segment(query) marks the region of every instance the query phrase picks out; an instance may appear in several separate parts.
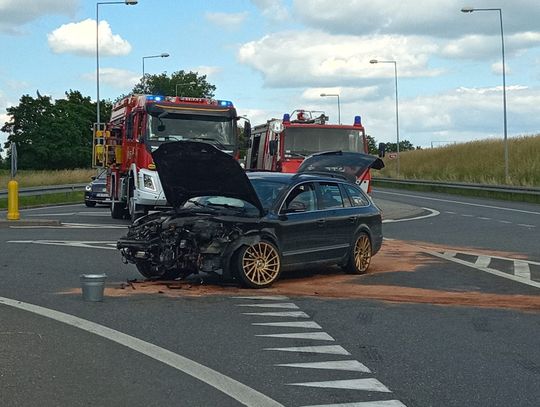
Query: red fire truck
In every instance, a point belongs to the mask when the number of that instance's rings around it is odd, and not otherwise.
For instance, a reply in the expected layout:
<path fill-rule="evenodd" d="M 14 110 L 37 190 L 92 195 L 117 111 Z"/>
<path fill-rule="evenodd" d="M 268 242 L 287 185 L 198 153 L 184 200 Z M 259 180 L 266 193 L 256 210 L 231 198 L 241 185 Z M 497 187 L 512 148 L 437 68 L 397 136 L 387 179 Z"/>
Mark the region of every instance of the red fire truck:
<path fill-rule="evenodd" d="M 296 172 L 305 157 L 314 153 L 326 151 L 347 151 L 368 153 L 368 146 L 364 128 L 362 125 L 360 116 L 356 116 L 352 125 L 327 124 L 328 118 L 323 112 L 316 112 L 304 110 L 296 110 L 291 114 L 284 114 L 283 119 L 271 119 L 264 124 L 253 127 L 249 141 L 245 165 L 247 169 L 257 169 L 291 173 Z M 357 181 L 366 192 L 371 192 L 371 176 L 369 170 L 358 176 Z"/>
<path fill-rule="evenodd" d="M 239 153 L 237 123 L 239 118 L 231 101 L 196 98 L 147 95 L 129 95 L 113 105 L 110 122 L 102 125 L 97 125 L 94 134 L 94 167 L 107 167 L 107 191 L 111 200 L 111 216 L 116 219 L 127 218 L 134 220 L 154 208 L 168 205 L 151 155 L 162 143 L 185 140 L 196 140 L 210 143 L 236 157 Z M 245 126 L 249 135 L 249 122 Z"/>

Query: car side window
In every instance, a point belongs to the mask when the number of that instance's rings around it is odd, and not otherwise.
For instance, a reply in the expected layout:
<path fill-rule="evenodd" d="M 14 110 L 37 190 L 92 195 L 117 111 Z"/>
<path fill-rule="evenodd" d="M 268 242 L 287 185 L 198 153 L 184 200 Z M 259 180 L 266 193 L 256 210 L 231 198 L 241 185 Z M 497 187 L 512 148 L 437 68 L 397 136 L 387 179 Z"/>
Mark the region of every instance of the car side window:
<path fill-rule="evenodd" d="M 313 211 L 316 209 L 316 197 L 314 185 L 310 183 L 306 183 L 298 186 L 293 189 L 288 196 L 285 202 L 284 209 L 288 211 L 298 212 Z"/>
<path fill-rule="evenodd" d="M 369 205 L 369 201 L 368 199 L 363 192 L 359 190 L 359 189 L 349 185 L 343 185 L 352 202 L 353 206 L 367 206 Z"/>
<path fill-rule="evenodd" d="M 321 201 L 320 204 L 320 208 L 322 209 L 339 208 L 344 207 L 344 201 L 340 191 L 339 185 L 334 183 L 320 183 L 319 185 Z"/>

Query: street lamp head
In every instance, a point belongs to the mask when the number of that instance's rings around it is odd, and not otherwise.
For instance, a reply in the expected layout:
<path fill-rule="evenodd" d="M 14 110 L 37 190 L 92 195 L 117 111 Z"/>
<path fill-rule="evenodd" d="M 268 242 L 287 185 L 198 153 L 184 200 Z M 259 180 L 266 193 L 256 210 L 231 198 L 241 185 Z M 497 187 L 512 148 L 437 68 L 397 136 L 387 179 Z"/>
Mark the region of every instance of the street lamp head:
<path fill-rule="evenodd" d="M 369 61 L 371 65 L 372 64 L 375 64 L 379 62 L 378 60 L 374 59 L 373 59 Z"/>
<path fill-rule="evenodd" d="M 167 53 L 163 53 L 159 56 L 163 58 L 165 57 L 169 57 L 170 55 Z"/>
<path fill-rule="evenodd" d="M 471 13 L 475 10 L 474 8 L 469 6 L 466 6 L 461 9 L 461 12 L 466 13 Z"/>
<path fill-rule="evenodd" d="M 325 93 L 321 93 L 320 96 L 323 97 L 327 96 L 327 94 Z"/>
<path fill-rule="evenodd" d="M 128 5 L 135 5 L 139 2 L 136 0 L 125 0 L 125 4 Z"/>

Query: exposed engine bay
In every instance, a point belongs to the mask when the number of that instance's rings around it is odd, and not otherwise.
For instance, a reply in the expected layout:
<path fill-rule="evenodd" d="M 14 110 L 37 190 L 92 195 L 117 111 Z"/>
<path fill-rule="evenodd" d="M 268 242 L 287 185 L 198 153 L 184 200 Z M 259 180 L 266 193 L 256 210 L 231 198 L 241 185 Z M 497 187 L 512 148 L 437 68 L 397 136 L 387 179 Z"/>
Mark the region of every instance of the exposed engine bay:
<path fill-rule="evenodd" d="M 117 245 L 126 263 L 134 263 L 142 274 L 148 278 L 159 278 L 172 279 L 187 276 L 200 271 L 207 272 L 213 272 L 222 275 L 227 266 L 231 256 L 242 240 L 243 232 L 236 222 L 227 221 L 226 216 L 222 217 L 207 213 L 203 214 L 197 211 L 183 211 L 179 214 L 175 210 L 153 214 L 141 219 L 130 226 L 127 235 L 118 241 Z"/>

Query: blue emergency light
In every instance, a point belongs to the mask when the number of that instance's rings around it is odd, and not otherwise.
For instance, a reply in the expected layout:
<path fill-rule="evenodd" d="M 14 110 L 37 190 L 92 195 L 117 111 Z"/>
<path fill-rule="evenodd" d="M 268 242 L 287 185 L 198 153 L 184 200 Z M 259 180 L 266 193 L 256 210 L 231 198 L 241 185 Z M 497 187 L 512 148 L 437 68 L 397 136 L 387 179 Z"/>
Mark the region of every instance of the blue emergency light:
<path fill-rule="evenodd" d="M 163 96 L 153 95 L 147 95 L 146 98 L 146 100 L 150 101 L 154 101 L 158 102 L 164 100 L 164 98 Z"/>
<path fill-rule="evenodd" d="M 219 106 L 229 107 L 233 107 L 233 103 L 231 101 L 223 100 L 219 100 L 217 101 Z"/>
<path fill-rule="evenodd" d="M 283 123 L 290 123 L 290 115 L 286 113 L 283 116 Z"/>
<path fill-rule="evenodd" d="M 362 125 L 361 120 L 361 116 L 355 116 L 354 119 L 354 126 L 360 126 Z"/>

